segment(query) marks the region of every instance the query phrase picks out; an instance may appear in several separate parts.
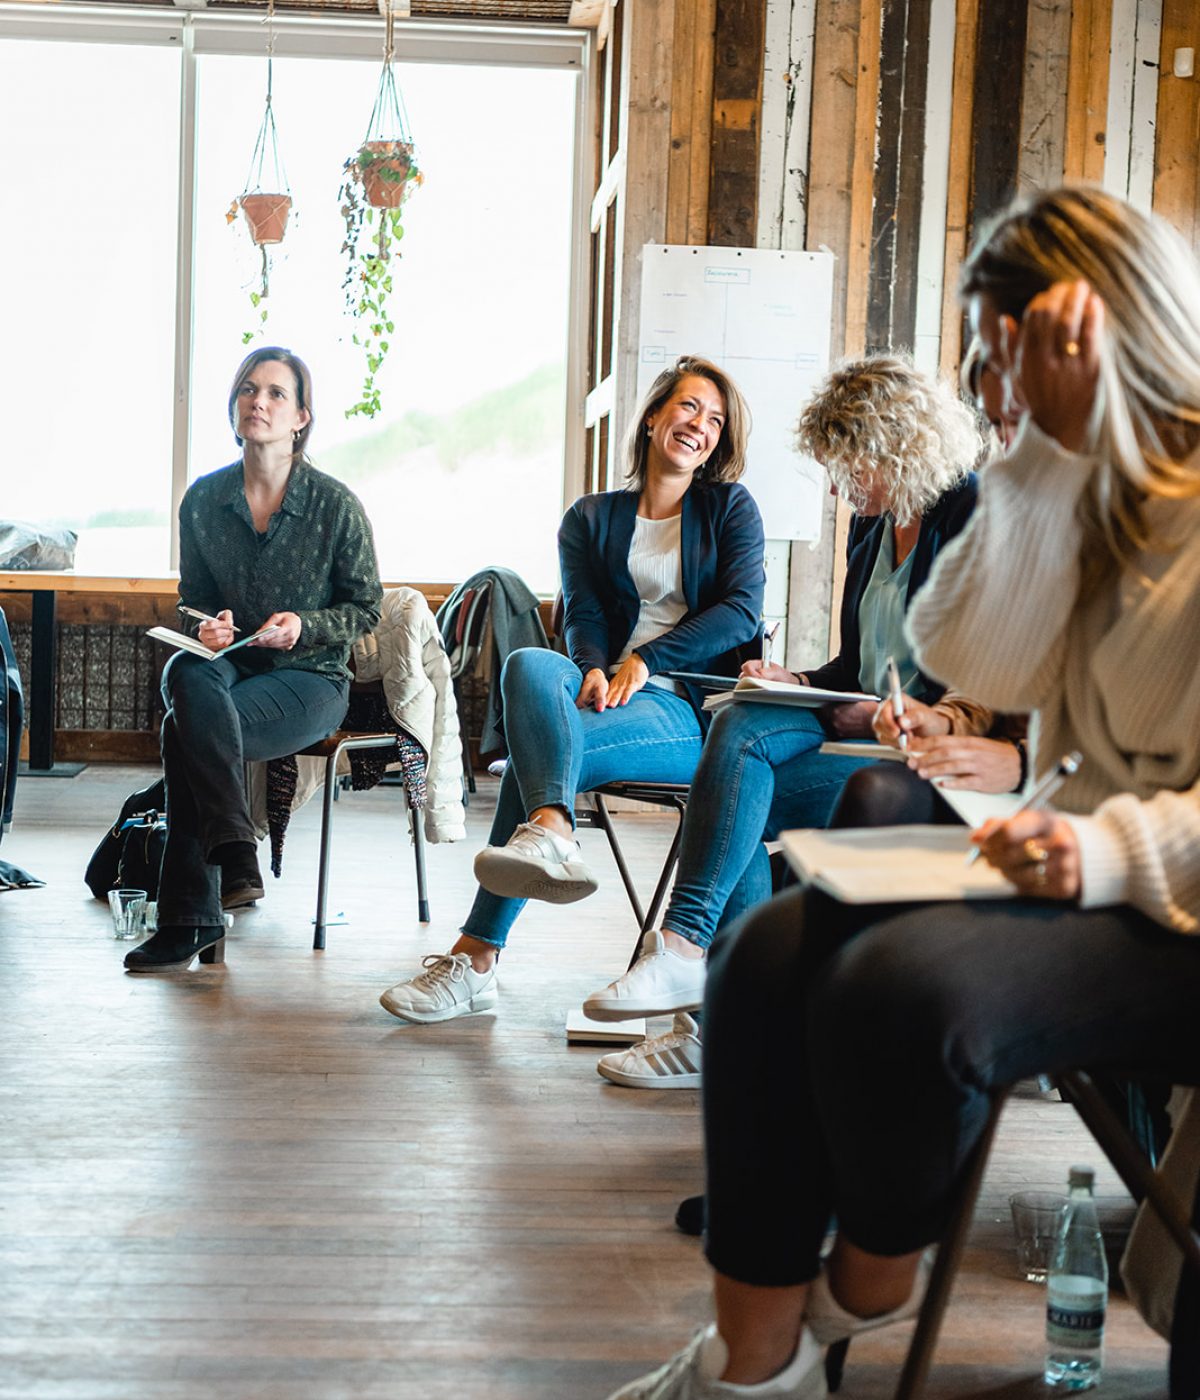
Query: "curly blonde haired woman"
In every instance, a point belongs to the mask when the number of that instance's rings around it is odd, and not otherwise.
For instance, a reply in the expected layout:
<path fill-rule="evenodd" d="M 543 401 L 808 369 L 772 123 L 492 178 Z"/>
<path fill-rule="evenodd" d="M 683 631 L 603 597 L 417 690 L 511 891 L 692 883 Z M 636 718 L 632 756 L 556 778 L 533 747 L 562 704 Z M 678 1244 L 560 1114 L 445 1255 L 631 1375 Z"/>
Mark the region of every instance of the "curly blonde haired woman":
<path fill-rule="evenodd" d="M 973 416 L 952 391 L 895 355 L 875 355 L 846 362 L 833 370 L 800 415 L 796 446 L 824 465 L 834 491 L 853 507 L 841 618 L 841 651 L 827 664 L 800 676 L 757 660 L 746 663 L 742 674 L 845 692 L 888 693 L 888 657 L 896 660 L 913 734 L 985 733 L 991 715 L 961 697 L 951 697 L 918 667 L 903 627 L 907 607 L 942 547 L 965 526 L 976 499 L 976 480 L 971 470 L 983 446 Z M 715 718 L 692 782 L 676 882 L 661 930 L 647 932 L 640 957 L 629 972 L 589 998 L 584 1010 L 596 1020 L 689 1011 L 703 1000 L 706 951 L 719 924 L 770 895 L 769 863 L 762 843 L 784 828 L 826 825 L 845 779 L 865 761 L 819 754 L 826 738 L 870 737 L 878 706 L 872 701 L 809 710 L 783 705 L 730 705 Z M 662 1042 L 601 1060 L 600 1074 L 629 1087 L 694 1087 L 699 1081 L 699 1046 L 694 1026 L 683 1021 Z"/>

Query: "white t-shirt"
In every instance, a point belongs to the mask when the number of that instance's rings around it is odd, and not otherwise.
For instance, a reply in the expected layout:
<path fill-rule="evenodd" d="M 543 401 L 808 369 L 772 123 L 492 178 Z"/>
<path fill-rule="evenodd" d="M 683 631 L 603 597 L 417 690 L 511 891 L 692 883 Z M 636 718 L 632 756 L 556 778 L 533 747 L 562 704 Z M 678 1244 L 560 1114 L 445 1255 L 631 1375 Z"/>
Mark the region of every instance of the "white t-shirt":
<path fill-rule="evenodd" d="M 687 607 L 682 586 L 681 531 L 681 513 L 662 520 L 637 517 L 628 557 L 628 568 L 640 600 L 639 614 L 633 630 L 617 662 L 618 666 L 640 647 L 671 630 L 686 615 Z"/>

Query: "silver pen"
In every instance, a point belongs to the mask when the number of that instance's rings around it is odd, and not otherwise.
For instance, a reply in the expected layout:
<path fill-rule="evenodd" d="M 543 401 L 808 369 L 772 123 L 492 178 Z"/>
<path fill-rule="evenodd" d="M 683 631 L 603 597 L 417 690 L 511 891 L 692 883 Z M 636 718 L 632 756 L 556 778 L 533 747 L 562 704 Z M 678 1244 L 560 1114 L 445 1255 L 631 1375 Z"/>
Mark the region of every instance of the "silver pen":
<path fill-rule="evenodd" d="M 887 665 L 889 678 L 890 696 L 894 718 L 898 720 L 904 715 L 904 698 L 897 667 L 893 656 L 888 656 Z M 908 736 L 905 731 L 900 730 L 898 741 L 898 747 L 903 750 L 908 749 Z"/>
<path fill-rule="evenodd" d="M 210 621 L 219 622 L 222 620 L 204 612 L 183 605 L 179 605 L 178 610 L 183 613 L 191 617 L 202 621 L 206 620 Z M 231 623 L 227 623 L 235 633 L 243 630 Z"/>
<path fill-rule="evenodd" d="M 772 644 L 781 624 L 778 620 L 772 625 L 767 626 L 764 621 L 762 647 L 762 661 L 765 666 L 771 664 Z"/>
<path fill-rule="evenodd" d="M 1047 773 L 1033 788 L 1024 802 L 1005 820 L 1010 820 L 1021 813 L 1038 808 L 1056 793 L 1066 779 L 1077 772 L 1083 761 L 1082 755 L 1077 751 L 1072 751 L 1061 758 L 1056 766 Z M 981 847 L 975 845 L 966 858 L 966 865 L 971 866 L 981 853 Z"/>

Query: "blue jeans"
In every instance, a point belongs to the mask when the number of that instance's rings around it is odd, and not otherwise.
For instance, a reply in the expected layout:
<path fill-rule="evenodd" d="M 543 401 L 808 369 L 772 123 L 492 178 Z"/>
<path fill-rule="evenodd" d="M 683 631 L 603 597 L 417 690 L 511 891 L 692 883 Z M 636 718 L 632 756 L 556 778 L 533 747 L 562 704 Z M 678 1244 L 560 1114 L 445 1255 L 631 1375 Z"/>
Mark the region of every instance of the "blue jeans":
<path fill-rule="evenodd" d="M 660 687 L 648 684 L 624 705 L 601 712 L 575 707 L 583 677 L 578 667 L 563 655 L 540 647 L 511 652 L 500 679 L 510 759 L 502 780 L 488 844 L 502 847 L 533 810 L 546 806 L 561 806 L 573 821 L 576 795 L 616 779 L 678 783 L 690 782 L 702 749 L 698 716 L 686 700 Z M 461 933 L 501 948 L 526 901 L 496 896 L 479 888 Z"/>
<path fill-rule="evenodd" d="M 762 844 L 787 828 L 827 826 L 844 781 L 871 760 L 819 754 L 818 749 L 827 737 L 815 710 L 747 702 L 728 705 L 714 720 L 693 778 L 684 825 L 679 867 L 663 926 L 701 947 L 708 947 L 718 926 L 771 896 L 769 861 Z"/>
<path fill-rule="evenodd" d="M 222 925 L 218 867 L 207 862 L 214 847 L 232 841 L 255 842 L 257 834 L 246 804 L 244 762 L 288 756 L 336 731 L 346 713 L 349 681 L 299 669 L 285 668 L 248 676 L 227 659 L 207 660 L 181 651 L 170 661 L 163 674 L 162 691 L 167 710 L 160 733 L 167 797 L 167 837 L 160 877 L 158 927 Z"/>

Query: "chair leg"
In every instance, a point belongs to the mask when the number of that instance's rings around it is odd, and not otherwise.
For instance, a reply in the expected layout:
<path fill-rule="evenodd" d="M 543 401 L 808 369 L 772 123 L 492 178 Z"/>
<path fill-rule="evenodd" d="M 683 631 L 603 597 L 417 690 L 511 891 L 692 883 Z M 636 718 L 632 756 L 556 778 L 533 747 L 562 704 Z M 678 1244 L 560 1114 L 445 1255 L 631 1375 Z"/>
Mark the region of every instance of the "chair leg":
<path fill-rule="evenodd" d="M 682 799 L 675 799 L 671 804 L 677 814 L 677 827 L 646 915 L 642 923 L 642 932 L 655 926 L 677 865 L 682 836 L 682 826 L 686 809 L 686 802 Z"/>
<path fill-rule="evenodd" d="M 939 1246 L 924 1300 L 895 1395 L 895 1400 L 916 1400 L 925 1383 L 954 1281 L 971 1227 L 975 1206 L 985 1173 L 991 1146 L 1007 1095 L 1001 1094 L 993 1100 L 988 1119 L 967 1164 L 955 1213 Z"/>
<path fill-rule="evenodd" d="M 640 930 L 645 928 L 645 915 L 613 826 L 604 795 L 594 791 L 593 796 L 598 820 L 607 837 L 612 853 Z"/>
<path fill-rule="evenodd" d="M 341 750 L 340 746 L 327 758 L 323 793 L 322 820 L 318 869 L 318 884 L 316 916 L 314 922 L 313 950 L 323 950 L 326 946 L 326 913 L 330 857 L 332 810 L 335 797 L 337 763 Z"/>
<path fill-rule="evenodd" d="M 416 871 L 419 921 L 426 924 L 430 922 L 430 914 L 427 884 L 425 856 L 425 839 L 421 809 L 410 807 L 408 809 L 412 830 Z M 408 794 L 405 788 L 406 799 Z"/>

